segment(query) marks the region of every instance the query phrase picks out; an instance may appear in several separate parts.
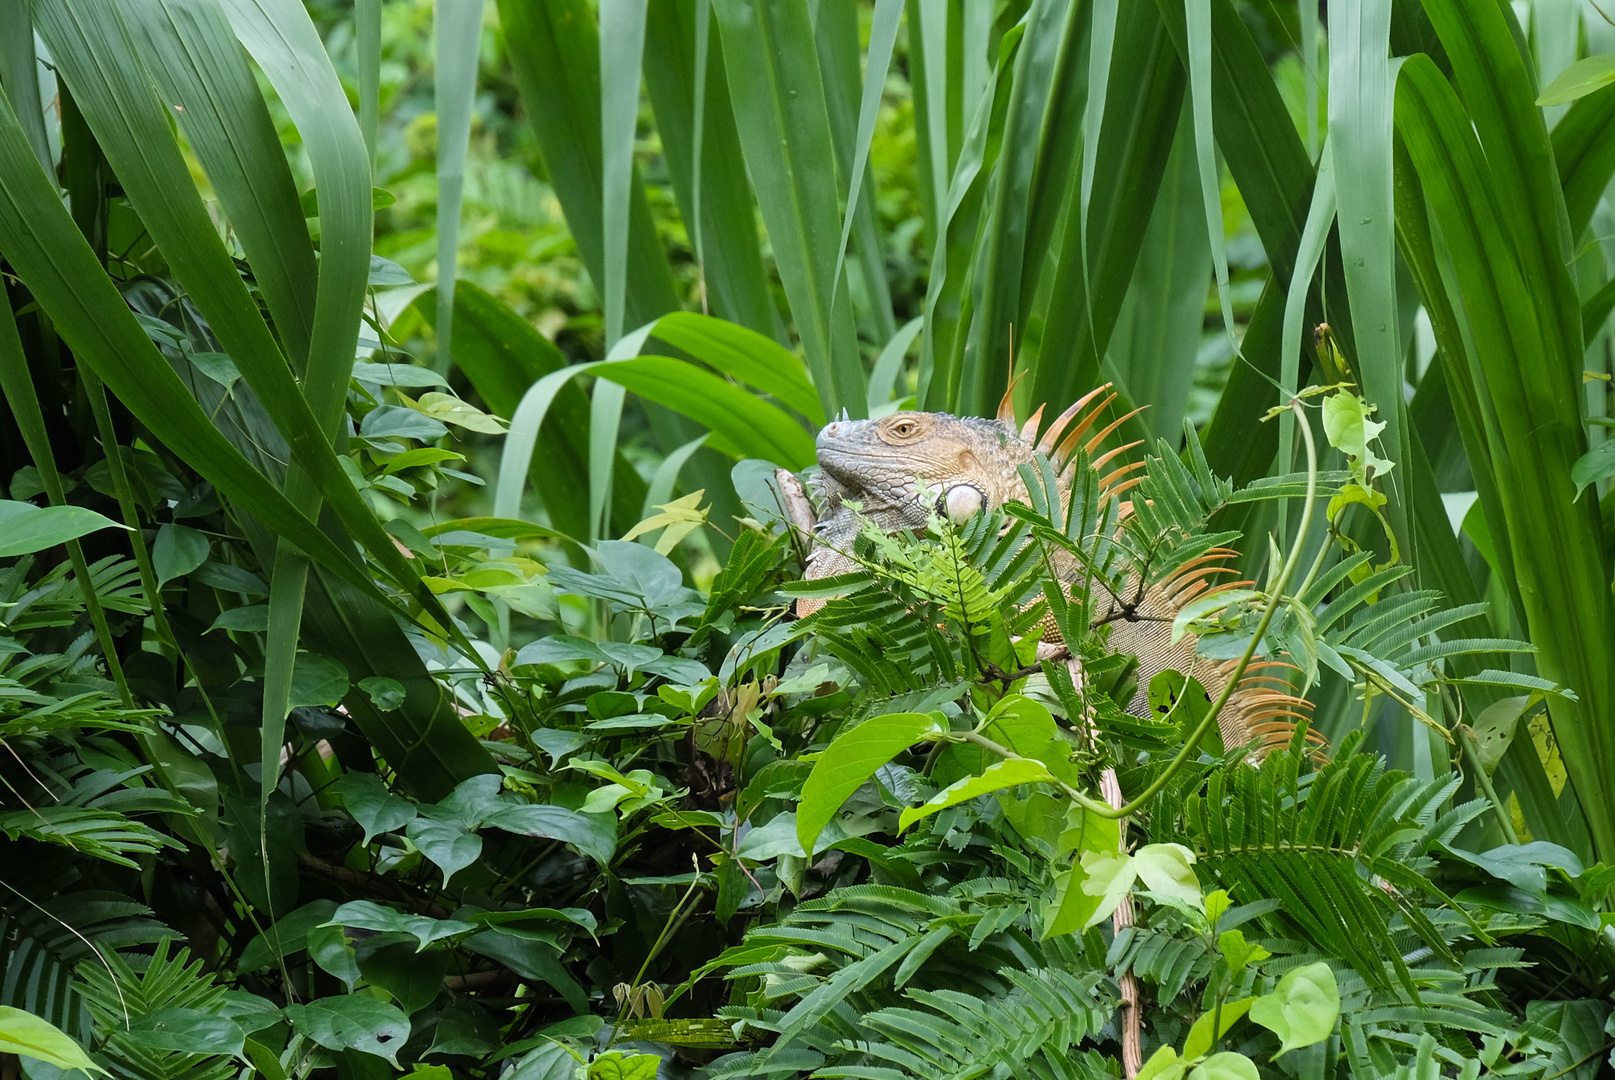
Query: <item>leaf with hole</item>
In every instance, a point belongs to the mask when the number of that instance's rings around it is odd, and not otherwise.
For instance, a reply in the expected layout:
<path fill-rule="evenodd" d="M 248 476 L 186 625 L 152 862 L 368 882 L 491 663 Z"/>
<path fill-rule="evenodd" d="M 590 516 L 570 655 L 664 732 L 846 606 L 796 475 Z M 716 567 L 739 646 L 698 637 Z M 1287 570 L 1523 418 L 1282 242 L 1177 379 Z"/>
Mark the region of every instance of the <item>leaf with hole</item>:
<path fill-rule="evenodd" d="M 295 1029 L 321 1046 L 331 1050 L 349 1049 L 384 1058 L 398 1067 L 397 1054 L 403 1047 L 410 1033 L 409 1018 L 397 1007 L 368 996 L 350 994 L 342 996 L 322 998 L 305 1005 L 292 1004 L 284 1011 Z"/>

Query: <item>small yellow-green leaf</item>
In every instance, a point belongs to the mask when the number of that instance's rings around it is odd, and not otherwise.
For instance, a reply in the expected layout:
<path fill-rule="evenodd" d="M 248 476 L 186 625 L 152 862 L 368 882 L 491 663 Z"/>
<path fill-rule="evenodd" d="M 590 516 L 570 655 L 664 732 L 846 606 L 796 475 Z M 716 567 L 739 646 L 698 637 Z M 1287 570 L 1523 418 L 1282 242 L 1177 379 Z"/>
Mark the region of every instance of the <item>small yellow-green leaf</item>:
<path fill-rule="evenodd" d="M 1260 1080 L 1260 1076 L 1253 1062 L 1242 1054 L 1231 1052 L 1221 1052 L 1208 1058 L 1189 1073 L 1189 1080 Z"/>
<path fill-rule="evenodd" d="M 1133 855 L 1136 872 L 1150 891 L 1160 896 L 1173 899 L 1194 910 L 1202 910 L 1201 889 L 1192 867 L 1195 857 L 1192 851 L 1178 843 L 1147 844 Z"/>
<path fill-rule="evenodd" d="M 1316 1043 L 1328 1037 L 1333 1030 L 1339 1015 L 1339 992 L 1333 972 L 1326 963 L 1316 962 L 1293 970 L 1284 975 L 1271 993 L 1262 996 L 1253 1003 L 1250 1014 L 1252 1020 L 1277 1034 L 1282 1042 L 1280 1054 Z"/>
<path fill-rule="evenodd" d="M 1110 915 L 1131 890 L 1138 872 L 1132 856 L 1117 851 L 1085 852 L 1081 858 L 1080 867 L 1086 876 L 1082 884 L 1083 891 L 1099 901 L 1089 915 L 1085 926 L 1092 926 Z"/>
<path fill-rule="evenodd" d="M 481 411 L 462 399 L 452 395 L 434 391 L 423 394 L 418 401 L 410 402 L 402 395 L 405 401 L 420 412 L 441 422 L 488 434 L 503 434 L 508 426 L 505 421 Z"/>
<path fill-rule="evenodd" d="M 1227 962 L 1232 973 L 1237 976 L 1246 966 L 1269 958 L 1271 954 L 1262 946 L 1247 942 L 1242 931 L 1236 928 L 1225 931 L 1218 937 L 1219 948 Z"/>
<path fill-rule="evenodd" d="M 1252 996 L 1237 1001 L 1225 1002 L 1220 1011 L 1210 1008 L 1196 1020 L 1185 1040 L 1183 1056 L 1191 1060 L 1205 1055 L 1232 1026 L 1245 1016 L 1256 999 Z M 1214 1020 L 1218 1029 L 1215 1037 L 1211 1034 Z"/>
<path fill-rule="evenodd" d="M 1187 1063 L 1180 1059 L 1174 1047 L 1170 1045 L 1162 1045 L 1148 1060 L 1137 1075 L 1136 1080 L 1181 1080 L 1187 1067 Z"/>

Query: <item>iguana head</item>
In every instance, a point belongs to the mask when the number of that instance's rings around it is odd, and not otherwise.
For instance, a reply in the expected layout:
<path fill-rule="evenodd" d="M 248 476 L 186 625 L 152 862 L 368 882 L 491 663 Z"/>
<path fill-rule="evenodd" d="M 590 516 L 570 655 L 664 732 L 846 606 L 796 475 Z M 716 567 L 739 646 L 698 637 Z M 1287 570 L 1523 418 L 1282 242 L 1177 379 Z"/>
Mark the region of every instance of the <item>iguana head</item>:
<path fill-rule="evenodd" d="M 824 490 L 859 500 L 871 519 L 887 518 L 892 527 L 922 526 L 932 510 L 960 522 L 985 506 L 995 507 L 1024 490 L 1016 466 L 1032 460 L 1035 448 L 1012 426 L 999 421 L 937 413 L 905 411 L 874 420 L 837 420 L 826 425 L 817 436 L 817 457 L 825 479 Z"/>

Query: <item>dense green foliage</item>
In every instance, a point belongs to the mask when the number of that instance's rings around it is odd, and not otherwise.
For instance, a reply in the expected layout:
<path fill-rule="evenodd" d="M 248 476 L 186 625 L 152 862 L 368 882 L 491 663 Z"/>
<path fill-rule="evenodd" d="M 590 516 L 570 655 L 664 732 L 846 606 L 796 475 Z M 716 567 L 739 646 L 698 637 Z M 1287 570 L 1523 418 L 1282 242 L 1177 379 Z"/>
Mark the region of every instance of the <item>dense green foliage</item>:
<path fill-rule="evenodd" d="M 1615 28 L 1566 0 L 1373 0 L 1317 6 L 1217 0 L 441 0 L 0 0 L 0 1077 L 553 1079 L 641 1077 L 1578 1077 L 1615 1067 L 1615 442 L 1606 440 L 1615 257 Z M 1027 500 L 907 534 L 861 533 L 852 574 L 803 582 L 805 543 L 776 469 L 809 476 L 825 419 L 916 409 L 991 416 L 1006 384 L 1017 416 L 1056 412 L 1105 382 L 1104 431 L 1062 484 L 1044 457 L 1022 470 Z M 1227 544 L 1242 583 L 1184 606 L 1173 626 L 1207 658 L 1260 669 L 1297 704 L 1264 755 L 1219 742 L 1220 696 L 1169 672 L 1145 681 L 1101 614 L 1130 589 L 1168 580 Z M 1089 463 L 1141 467 L 1125 506 Z"/>

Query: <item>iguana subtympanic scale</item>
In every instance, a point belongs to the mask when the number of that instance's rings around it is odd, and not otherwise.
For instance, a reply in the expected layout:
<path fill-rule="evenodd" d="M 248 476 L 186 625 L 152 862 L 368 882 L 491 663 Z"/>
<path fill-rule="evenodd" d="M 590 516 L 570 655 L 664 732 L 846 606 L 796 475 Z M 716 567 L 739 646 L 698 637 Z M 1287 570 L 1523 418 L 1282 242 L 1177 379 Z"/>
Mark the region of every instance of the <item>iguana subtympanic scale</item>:
<path fill-rule="evenodd" d="M 863 520 L 886 532 L 923 529 L 933 513 L 961 524 L 977 511 L 1028 498 L 1018 468 L 1042 453 L 1067 471 L 1061 479 L 1062 496 L 1067 491 L 1072 465 L 1064 465 L 1079 444 L 1090 457 L 1127 416 L 1092 431 L 1114 394 L 1099 399 L 1108 385 L 1077 401 L 1038 437 L 1042 408 L 1022 426 L 1015 425 L 1008 394 L 996 420 L 906 410 L 875 420 L 838 419 L 824 426 L 818 435 L 819 501 L 804 577 L 821 580 L 858 569 L 851 552 Z M 1193 633 L 1172 642 L 1172 620 L 1189 600 L 1249 582 L 1216 582 L 1233 550 L 1217 549 L 1141 589 L 1136 572 L 1119 594 L 1097 600 L 1096 619 L 1109 625 L 1109 643 L 1114 650 L 1138 656 L 1137 691 L 1127 708 L 1133 715 L 1149 716 L 1148 688 L 1154 676 L 1169 669 L 1197 679 L 1213 699 L 1223 691 L 1235 662 L 1199 657 Z M 1296 724 L 1312 707 L 1273 671 L 1289 665 L 1269 660 L 1250 665 L 1218 719 L 1224 745 L 1232 748 L 1257 742 L 1257 753 L 1288 743 Z M 1136 442 L 1091 458 L 1102 493 L 1114 499 L 1141 481 L 1139 463 L 1109 467 Z M 1054 567 L 1067 581 L 1075 578 L 1076 564 L 1067 556 Z M 811 614 L 824 600 L 798 600 L 797 615 Z M 1051 619 L 1043 627 L 1045 640 L 1059 641 Z"/>

